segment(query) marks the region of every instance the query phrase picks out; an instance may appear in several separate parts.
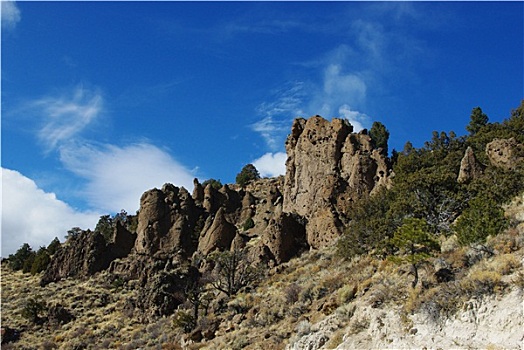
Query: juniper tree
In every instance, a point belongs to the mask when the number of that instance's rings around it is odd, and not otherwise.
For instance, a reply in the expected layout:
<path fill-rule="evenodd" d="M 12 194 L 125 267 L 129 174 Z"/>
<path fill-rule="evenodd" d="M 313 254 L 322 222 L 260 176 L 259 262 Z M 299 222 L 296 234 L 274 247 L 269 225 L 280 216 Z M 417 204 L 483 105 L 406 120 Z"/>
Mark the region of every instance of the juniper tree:
<path fill-rule="evenodd" d="M 419 278 L 418 273 L 418 269 L 421 264 L 425 262 L 431 257 L 431 253 L 440 249 L 438 242 L 429 234 L 429 228 L 427 223 L 424 219 L 412 218 L 407 218 L 403 220 L 403 224 L 397 229 L 391 241 L 392 245 L 397 248 L 400 254 L 391 258 L 394 261 L 398 263 L 405 262 L 411 264 L 414 276 L 414 280 L 412 283 L 412 288 L 416 287 Z"/>
<path fill-rule="evenodd" d="M 237 174 L 236 179 L 236 183 L 243 187 L 249 183 L 251 181 L 256 180 L 260 178 L 260 174 L 256 168 L 253 164 L 247 164 L 242 168 L 241 172 Z"/>

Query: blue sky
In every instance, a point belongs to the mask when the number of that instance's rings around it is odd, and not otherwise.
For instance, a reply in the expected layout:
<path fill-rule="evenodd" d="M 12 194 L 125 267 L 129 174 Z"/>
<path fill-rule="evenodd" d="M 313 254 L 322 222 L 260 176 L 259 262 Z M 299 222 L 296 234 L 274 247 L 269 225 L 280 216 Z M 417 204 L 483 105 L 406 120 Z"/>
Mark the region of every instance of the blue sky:
<path fill-rule="evenodd" d="M 284 142 L 295 116 L 347 117 L 356 129 L 369 128 L 374 120 L 383 122 L 391 133 L 389 149 L 401 150 L 407 140 L 420 147 L 434 129 L 464 134 L 472 107 L 480 106 L 493 122 L 503 120 L 523 97 L 523 2 L 84 2 L 2 2 L 1 74 L 2 152 L 2 256 L 14 252 L 24 241 L 36 248 L 57 236 L 61 239 L 70 227 L 93 228 L 100 215 L 126 210 L 133 214 L 138 208 L 141 193 L 166 182 L 192 189 L 192 178 L 215 178 L 229 184 L 244 165 L 253 162 L 265 177 L 284 172 L 285 152 Z"/>

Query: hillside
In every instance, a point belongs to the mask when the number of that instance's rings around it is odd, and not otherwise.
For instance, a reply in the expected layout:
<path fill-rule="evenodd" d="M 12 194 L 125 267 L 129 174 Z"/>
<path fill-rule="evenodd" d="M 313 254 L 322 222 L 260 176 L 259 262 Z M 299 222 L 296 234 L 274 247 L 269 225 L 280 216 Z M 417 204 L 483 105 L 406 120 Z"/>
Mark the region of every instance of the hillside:
<path fill-rule="evenodd" d="M 524 288 L 524 101 L 503 123 L 490 123 L 479 107 L 472 110 L 467 136 L 459 137 L 453 132 L 435 132 L 432 139 L 418 150 L 408 142 L 403 150 L 388 157 L 388 130 L 377 121 L 370 130 L 354 134 L 352 126 L 341 118 L 329 121 L 319 116 L 295 119 L 286 142 L 286 176 L 262 180 L 255 175 L 242 185 L 195 181 L 193 192 L 169 184 L 143 193 L 138 214 L 103 217 L 94 231 L 70 230 L 68 240 L 52 250 L 43 248 L 36 253 L 19 252 L 2 262 L 2 348 L 21 349 L 230 349 L 471 348 L 519 348 L 524 340 L 524 317 L 521 305 Z"/>

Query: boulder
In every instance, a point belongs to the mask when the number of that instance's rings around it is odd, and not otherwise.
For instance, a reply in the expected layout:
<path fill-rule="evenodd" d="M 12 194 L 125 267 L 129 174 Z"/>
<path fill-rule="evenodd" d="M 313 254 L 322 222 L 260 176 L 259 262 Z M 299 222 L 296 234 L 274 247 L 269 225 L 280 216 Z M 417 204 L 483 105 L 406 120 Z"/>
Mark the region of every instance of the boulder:
<path fill-rule="evenodd" d="M 487 144 L 486 149 L 486 153 L 490 162 L 492 165 L 510 170 L 515 168 L 517 164 L 524 160 L 524 145 L 520 143 L 514 138 L 508 139 L 495 139 L 491 142 Z"/>

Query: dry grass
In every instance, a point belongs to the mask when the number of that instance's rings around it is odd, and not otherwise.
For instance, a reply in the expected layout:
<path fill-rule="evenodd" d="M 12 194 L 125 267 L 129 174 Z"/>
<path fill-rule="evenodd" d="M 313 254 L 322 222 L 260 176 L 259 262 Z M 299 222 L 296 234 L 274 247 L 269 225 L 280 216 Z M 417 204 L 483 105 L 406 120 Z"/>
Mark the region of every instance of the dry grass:
<path fill-rule="evenodd" d="M 306 334 L 327 317 L 336 317 L 341 327 L 332 332 L 326 346 L 332 348 L 341 343 L 344 334 L 358 334 L 367 330 L 371 320 L 355 316 L 357 304 L 380 308 L 397 307 L 403 310 L 401 320 L 409 330 L 411 314 L 423 312 L 436 322 L 441 322 L 455 314 L 469 298 L 502 293 L 512 286 L 524 289 L 523 256 L 522 233 L 508 232 L 502 236 L 491 239 L 489 244 L 500 248 L 493 257 L 483 258 L 472 266 L 465 263 L 467 249 L 450 244 L 440 257 L 452 266 L 455 273 L 455 281 L 436 283 L 432 264 L 420 269 L 420 281 L 416 289 L 409 287 L 412 279 L 407 265 L 401 266 L 365 255 L 349 261 L 335 259 L 334 248 L 308 252 L 280 266 L 250 293 L 240 293 L 226 301 L 222 309 L 213 311 L 199 320 L 200 328 L 205 329 L 216 323 L 215 337 L 201 342 L 190 342 L 182 330 L 173 326 L 173 317 L 167 317 L 148 324 L 143 324 L 125 309 L 126 300 L 136 297 L 136 291 L 131 284 L 116 288 L 105 282 L 102 274 L 87 281 L 67 280 L 51 284 L 45 288 L 38 287 L 39 277 L 2 270 L 2 325 L 25 330 L 15 349 L 80 349 L 83 345 L 87 349 L 179 349 L 184 336 L 186 349 L 283 349 L 291 342 Z M 19 315 L 26 299 L 39 296 L 48 303 L 61 303 L 76 317 L 75 321 L 53 329 L 31 324 Z"/>
<path fill-rule="evenodd" d="M 134 296 L 136 291 L 130 288 L 122 288 L 116 289 L 105 281 L 101 274 L 86 281 L 79 281 L 70 279 L 51 284 L 44 288 L 39 287 L 39 277 L 12 271 L 4 267 L 2 271 L 2 326 L 22 330 L 21 338 L 16 344 L 16 349 L 135 349 L 141 347 L 161 347 L 163 343 L 168 343 L 172 340 L 166 331 L 173 327 L 164 319 L 152 324 L 143 325 L 136 319 L 126 316 L 123 312 L 125 301 Z M 75 321 L 59 326 L 37 325 L 22 317 L 21 313 L 28 299 L 37 297 L 49 306 L 59 304 L 63 306 L 75 317 Z"/>

